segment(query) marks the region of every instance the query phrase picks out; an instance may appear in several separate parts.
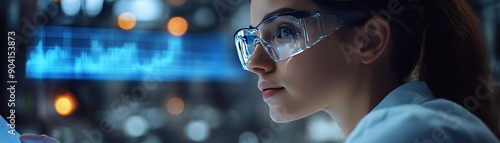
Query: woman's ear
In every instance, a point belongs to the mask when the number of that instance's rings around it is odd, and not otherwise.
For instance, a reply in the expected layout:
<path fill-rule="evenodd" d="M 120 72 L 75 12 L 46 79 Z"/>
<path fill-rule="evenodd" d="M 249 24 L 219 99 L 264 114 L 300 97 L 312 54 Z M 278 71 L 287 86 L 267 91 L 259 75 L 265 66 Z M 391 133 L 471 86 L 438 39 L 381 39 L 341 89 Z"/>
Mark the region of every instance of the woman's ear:
<path fill-rule="evenodd" d="M 369 19 L 363 26 L 358 29 L 356 29 L 355 44 L 360 46 L 359 52 L 359 56 L 360 60 L 363 64 L 369 64 L 373 62 L 381 56 L 384 52 L 387 49 L 390 37 L 390 26 L 386 19 L 379 16 L 374 16 Z"/>

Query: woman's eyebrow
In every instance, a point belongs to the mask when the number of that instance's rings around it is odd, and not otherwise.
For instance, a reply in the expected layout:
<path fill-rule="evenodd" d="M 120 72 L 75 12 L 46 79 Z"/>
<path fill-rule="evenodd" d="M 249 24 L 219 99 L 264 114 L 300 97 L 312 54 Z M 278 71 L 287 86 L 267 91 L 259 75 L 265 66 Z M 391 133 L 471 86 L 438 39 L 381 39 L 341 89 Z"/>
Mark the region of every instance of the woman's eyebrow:
<path fill-rule="evenodd" d="M 299 11 L 296 9 L 286 7 L 282 8 L 281 8 L 268 13 L 268 14 L 265 15 L 261 21 L 262 21 L 272 16 L 277 14 L 290 12 Z M 249 25 L 249 28 L 254 28 L 253 26 Z"/>

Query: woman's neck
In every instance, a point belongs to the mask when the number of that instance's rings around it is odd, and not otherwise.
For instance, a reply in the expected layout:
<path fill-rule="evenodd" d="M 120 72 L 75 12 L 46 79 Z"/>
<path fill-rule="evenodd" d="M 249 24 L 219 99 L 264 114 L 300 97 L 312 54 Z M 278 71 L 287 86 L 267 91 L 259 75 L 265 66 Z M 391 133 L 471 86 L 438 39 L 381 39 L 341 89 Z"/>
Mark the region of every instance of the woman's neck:
<path fill-rule="evenodd" d="M 394 78 L 389 77 L 390 75 L 386 76 L 379 76 L 378 79 L 385 79 L 383 80 L 372 80 L 377 82 L 359 82 L 359 86 L 352 91 L 352 94 L 331 104 L 322 110 L 326 112 L 334 119 L 335 119 L 346 138 L 347 138 L 354 129 L 360 120 L 371 111 L 374 107 L 380 103 L 383 98 L 393 90 L 402 84 Z"/>

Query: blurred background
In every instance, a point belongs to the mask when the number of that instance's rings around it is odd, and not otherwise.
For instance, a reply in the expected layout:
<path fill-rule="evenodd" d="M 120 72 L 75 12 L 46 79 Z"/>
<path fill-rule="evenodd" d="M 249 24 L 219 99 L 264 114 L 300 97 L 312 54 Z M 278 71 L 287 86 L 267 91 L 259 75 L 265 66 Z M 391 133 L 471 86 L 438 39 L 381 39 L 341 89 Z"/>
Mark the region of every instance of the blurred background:
<path fill-rule="evenodd" d="M 241 68 L 233 42 L 234 30 L 249 26 L 249 0 L 4 0 L 2 6 L 3 32 L 16 31 L 16 98 L 16 130 L 21 133 L 47 134 L 58 139 L 63 143 L 110 142 L 150 143 L 179 142 L 241 143 L 292 142 L 342 142 L 343 138 L 335 122 L 325 113 L 319 113 L 298 121 L 284 124 L 273 123 L 269 116 L 267 105 L 263 102 L 256 84 L 257 77 Z M 470 0 L 480 18 L 487 36 L 490 53 L 492 75 L 497 95 L 500 88 L 500 42 L 500 0 Z M 1 99 L 1 114 L 5 119 L 11 108 L 7 106 L 9 91 L 4 89 Z M 2 80 L 9 76 L 6 70 L 2 70 Z M 3 82 L 2 87 L 7 88 L 9 84 Z"/>

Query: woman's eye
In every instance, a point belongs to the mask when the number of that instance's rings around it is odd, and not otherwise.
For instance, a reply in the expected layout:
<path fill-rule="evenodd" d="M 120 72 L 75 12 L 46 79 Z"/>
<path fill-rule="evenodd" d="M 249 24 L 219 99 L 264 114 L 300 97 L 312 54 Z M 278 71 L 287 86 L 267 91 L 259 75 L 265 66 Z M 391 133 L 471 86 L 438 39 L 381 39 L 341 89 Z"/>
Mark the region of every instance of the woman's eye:
<path fill-rule="evenodd" d="M 289 36 L 293 36 L 294 32 L 294 31 L 289 28 L 285 27 L 279 27 L 278 30 L 278 34 L 277 38 L 285 38 Z"/>

